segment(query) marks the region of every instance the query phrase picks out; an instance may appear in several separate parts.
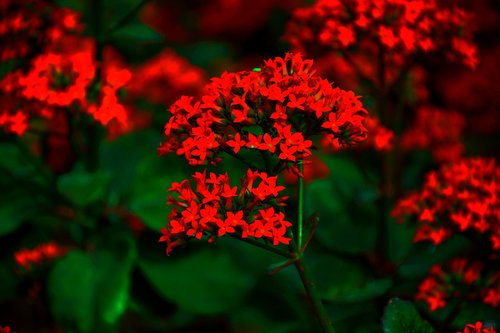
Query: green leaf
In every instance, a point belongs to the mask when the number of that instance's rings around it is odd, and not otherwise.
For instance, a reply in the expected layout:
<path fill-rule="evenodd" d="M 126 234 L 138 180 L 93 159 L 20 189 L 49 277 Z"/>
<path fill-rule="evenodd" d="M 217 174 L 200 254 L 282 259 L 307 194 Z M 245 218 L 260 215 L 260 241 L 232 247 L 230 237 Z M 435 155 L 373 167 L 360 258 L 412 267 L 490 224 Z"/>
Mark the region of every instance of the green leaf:
<path fill-rule="evenodd" d="M 50 274 L 48 282 L 48 291 L 51 301 L 51 308 L 55 318 L 67 328 L 76 329 L 81 332 L 92 332 L 94 325 L 94 310 L 97 280 L 97 274 L 93 262 L 88 254 L 79 251 L 75 251 L 67 254 L 65 258 L 58 262 Z"/>
<path fill-rule="evenodd" d="M 175 303 L 182 308 L 197 314 L 213 314 L 229 312 L 236 306 L 241 303 L 254 283 L 254 279 L 243 272 L 230 259 L 228 254 L 205 250 L 183 258 L 175 259 L 167 257 L 159 262 L 144 261 L 140 262 L 140 267 L 153 286 L 162 297 Z"/>
<path fill-rule="evenodd" d="M 322 253 L 309 251 L 307 259 L 314 280 L 318 288 L 322 295 L 329 292 L 334 293 L 333 288 L 338 290 L 345 289 L 354 289 L 364 284 L 366 274 L 363 269 L 362 265 L 349 260 L 341 259 L 326 253 Z"/>
<path fill-rule="evenodd" d="M 392 279 L 388 278 L 383 278 L 385 279 L 370 280 L 359 286 L 352 286 L 343 287 L 335 285 L 333 286 L 323 294 L 323 298 L 330 301 L 342 303 L 363 302 L 383 295 L 389 291 L 393 283 Z"/>
<path fill-rule="evenodd" d="M 48 291 L 51 301 L 51 308 L 56 319 L 69 329 L 75 329 L 81 332 L 107 331 L 116 325 L 127 307 L 129 295 L 130 274 L 135 258 L 135 252 L 132 246 L 132 242 L 128 242 L 124 246 L 100 250 L 90 253 L 75 251 L 71 252 L 56 264 L 49 277 L 48 284 Z M 116 239 L 111 242 L 116 244 Z"/>
<path fill-rule="evenodd" d="M 32 164 L 28 163 L 18 147 L 12 144 L 2 143 L 0 146 L 0 156 L 2 157 L 0 160 L 0 169 L 5 169 L 12 173 L 12 175 L 20 177 L 29 177 L 36 171 Z"/>
<path fill-rule="evenodd" d="M 384 332 L 387 333 L 431 333 L 435 331 L 430 324 L 422 319 L 414 306 L 411 302 L 402 300 L 397 298 L 393 298 L 389 302 L 385 310 L 384 315 L 382 320 Z"/>
<path fill-rule="evenodd" d="M 318 181 L 310 184 L 306 189 L 305 204 L 306 216 L 317 211 L 319 216 L 318 227 L 316 234 L 317 239 L 329 248 L 346 253 L 359 253 L 369 251 L 374 248 L 376 236 L 376 225 L 374 221 L 377 215 L 375 211 L 375 206 L 371 203 L 364 203 L 357 201 L 354 197 L 354 190 L 347 184 L 347 191 L 342 190 L 342 185 L 338 182 L 334 180 Z"/>
<path fill-rule="evenodd" d="M 113 32 L 111 35 L 114 39 L 123 39 L 131 41 L 144 42 L 153 42 L 157 43 L 162 41 L 163 39 L 162 35 L 148 26 L 139 22 L 131 22 L 126 25 L 120 28 Z"/>
<path fill-rule="evenodd" d="M 25 194 L 17 194 L 13 196 L 3 196 L 0 198 L 2 203 L 0 206 L 0 236 L 6 235 L 14 231 L 24 222 L 36 212 L 38 203 L 36 199 Z"/>
<path fill-rule="evenodd" d="M 112 175 L 110 183 L 110 189 L 114 192 L 122 194 L 128 190 L 134 182 L 137 173 L 146 166 L 151 169 L 153 162 L 159 160 L 156 150 L 161 140 L 161 135 L 152 131 L 138 131 L 122 136 L 115 140 L 103 142 L 100 147 L 99 155 L 101 168 Z"/>
<path fill-rule="evenodd" d="M 89 173 L 83 170 L 77 168 L 71 172 L 63 175 L 58 180 L 57 185 L 58 191 L 75 204 L 82 207 L 86 206 L 102 198 L 107 188 L 110 178 L 108 174 L 101 171 L 99 172 Z"/>
<path fill-rule="evenodd" d="M 444 262 L 454 257 L 459 253 L 463 252 L 470 244 L 468 239 L 460 235 L 456 235 L 438 246 L 427 243 L 423 243 L 415 244 L 411 249 L 410 253 L 403 263 L 399 266 L 398 273 L 402 278 L 409 279 L 413 279 L 416 277 L 422 277 L 427 274 L 430 267 L 435 264 Z"/>
<path fill-rule="evenodd" d="M 130 274 L 136 258 L 136 254 L 133 242 L 122 238 L 120 247 L 116 246 L 113 251 L 101 251 L 96 259 L 96 265 L 98 268 L 98 291 L 96 302 L 100 321 L 106 327 L 115 325 L 127 308 L 129 296 L 130 278 Z M 115 236 L 114 243 L 118 242 Z"/>
<path fill-rule="evenodd" d="M 167 197 L 167 190 L 171 184 L 171 177 L 166 173 L 160 176 L 153 174 L 143 179 L 139 179 L 135 182 L 132 194 L 129 199 L 129 208 L 134 213 L 144 222 L 144 224 L 153 230 L 159 232 L 160 228 L 165 227 L 167 217 L 171 210 L 171 206 L 166 207 Z"/>

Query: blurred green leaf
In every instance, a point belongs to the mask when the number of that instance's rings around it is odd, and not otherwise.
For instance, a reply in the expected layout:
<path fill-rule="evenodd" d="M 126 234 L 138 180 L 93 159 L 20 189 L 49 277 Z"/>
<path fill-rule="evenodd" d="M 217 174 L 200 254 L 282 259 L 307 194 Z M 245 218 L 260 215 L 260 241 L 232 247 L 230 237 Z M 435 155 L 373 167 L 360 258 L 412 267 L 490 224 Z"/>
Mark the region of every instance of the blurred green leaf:
<path fill-rule="evenodd" d="M 306 216 L 318 212 L 319 220 L 316 238 L 324 245 L 334 250 L 346 253 L 360 253 L 372 250 L 375 244 L 377 230 L 376 223 L 378 212 L 375 202 L 378 194 L 372 186 L 367 184 L 361 170 L 350 158 L 339 156 L 322 156 L 324 162 L 329 166 L 331 175 L 329 179 L 316 181 L 306 186 L 305 205 Z"/>
<path fill-rule="evenodd" d="M 52 311 L 55 317 L 68 328 L 72 328 L 82 332 L 109 331 L 114 327 L 126 309 L 129 295 L 130 274 L 135 258 L 135 252 L 130 241 L 129 245 L 86 253 L 79 251 L 73 251 L 56 264 L 49 277 L 48 284 L 48 290 L 51 301 Z"/>
<path fill-rule="evenodd" d="M 388 256 L 391 261 L 395 262 L 403 260 L 407 256 L 411 249 L 413 245 L 413 237 L 415 232 L 415 228 L 410 226 L 406 224 L 399 224 L 393 219 L 389 219 L 387 231 L 387 242 Z"/>
<path fill-rule="evenodd" d="M 233 56 L 233 51 L 230 44 L 223 41 L 211 40 L 209 41 L 205 41 L 184 45 L 180 45 L 178 49 L 179 54 L 186 57 L 191 63 L 197 66 L 210 69 L 215 67 L 224 59 L 229 59 Z"/>
<path fill-rule="evenodd" d="M 182 258 L 175 259 L 166 257 L 161 262 L 142 261 L 139 265 L 146 276 L 161 296 L 175 303 L 182 308 L 197 314 L 212 314 L 228 312 L 241 303 L 254 283 L 253 278 L 241 271 L 230 258 L 228 254 L 204 250 Z"/>
<path fill-rule="evenodd" d="M 138 22 L 131 22 L 111 33 L 111 37 L 114 39 L 134 41 L 139 42 L 155 42 L 157 43 L 163 41 L 163 36 L 159 33 L 148 26 L 142 23 Z"/>
<path fill-rule="evenodd" d="M 100 146 L 99 156 L 100 160 L 100 167 L 111 175 L 110 186 L 112 191 L 122 194 L 127 191 L 134 182 L 137 173 L 139 168 L 144 169 L 144 166 L 151 169 L 153 162 L 159 160 L 156 150 L 161 140 L 160 134 L 150 130 L 135 132 L 122 136 L 115 140 L 103 142 Z"/>
<path fill-rule="evenodd" d="M 133 191 L 129 199 L 129 209 L 139 217 L 144 223 L 147 226 L 153 230 L 159 232 L 160 228 L 165 227 L 167 217 L 169 214 L 171 207 L 166 207 L 167 195 L 167 190 L 171 184 L 171 179 L 167 173 L 164 175 L 160 176 L 153 174 L 143 179 L 137 180 L 134 184 Z"/>
<path fill-rule="evenodd" d="M 333 286 L 323 294 L 323 298 L 330 301 L 343 303 L 360 302 L 367 301 L 385 294 L 391 287 L 393 283 L 392 279 L 388 278 L 372 280 L 366 282 L 362 285 L 354 287 L 355 286 L 340 287 L 336 285 Z"/>
<path fill-rule="evenodd" d="M 93 261 L 88 254 L 79 251 L 75 251 L 67 254 L 65 258 L 58 262 L 49 276 L 48 285 L 48 291 L 51 301 L 52 312 L 58 321 L 69 328 L 76 329 L 81 332 L 92 332 L 94 325 L 94 308 L 97 285 L 97 276 Z"/>
<path fill-rule="evenodd" d="M 410 253 L 401 266 L 400 264 L 398 273 L 404 278 L 412 279 L 426 275 L 429 268 L 434 264 L 444 262 L 454 257 L 459 253 L 467 248 L 469 242 L 464 236 L 456 235 L 438 246 L 427 243 L 423 243 L 415 244 L 411 249 Z"/>
<path fill-rule="evenodd" d="M 382 320 L 384 332 L 389 333 L 431 333 L 435 331 L 430 324 L 422 319 L 414 306 L 411 302 L 402 300 L 397 298 L 393 298 L 389 302 L 385 310 L 384 315 Z"/>
<path fill-rule="evenodd" d="M 98 275 L 99 287 L 96 301 L 99 315 L 101 320 L 105 326 L 112 326 L 116 323 L 127 308 L 128 298 L 129 300 L 130 274 L 136 259 L 136 254 L 134 244 L 130 241 L 122 240 L 123 244 L 119 247 L 116 246 L 113 251 L 101 251 L 96 259 L 96 265 L 98 269 Z M 114 240 L 116 243 L 116 236 Z"/>
<path fill-rule="evenodd" d="M 3 156 L 0 160 L 0 170 L 3 169 L 8 170 L 14 176 L 23 177 L 27 177 L 31 175 L 36 171 L 32 164 L 28 163 L 17 146 L 13 144 L 2 143 L 0 146 L 0 156 Z"/>
<path fill-rule="evenodd" d="M 4 196 L 3 194 L 0 198 L 2 203 L 0 206 L 0 236 L 3 236 L 12 232 L 17 229 L 20 225 L 36 212 L 38 203 L 36 199 L 25 194 L 15 194 L 17 195 Z"/>
<path fill-rule="evenodd" d="M 58 191 L 75 204 L 82 207 L 97 201 L 97 200 L 102 199 L 110 180 L 110 176 L 106 172 L 100 171 L 90 173 L 78 168 L 77 168 L 72 171 L 59 177 L 57 184 Z"/>
<path fill-rule="evenodd" d="M 374 247 L 376 236 L 376 225 L 374 222 L 376 218 L 375 205 L 358 202 L 351 196 L 343 194 L 339 191 L 339 185 L 334 181 L 317 181 L 306 187 L 306 196 L 305 203 L 307 215 L 317 211 L 319 216 L 318 227 L 316 234 L 316 238 L 324 245 L 335 250 L 347 253 L 359 253 L 369 251 Z"/>
<path fill-rule="evenodd" d="M 62 7 L 66 7 L 74 9 L 81 12 L 85 10 L 86 6 L 84 1 L 82 0 L 57 0 L 56 2 L 58 6 Z"/>
<path fill-rule="evenodd" d="M 349 260 L 341 259 L 334 256 L 323 253 L 309 251 L 307 260 L 316 284 L 322 295 L 329 292 L 333 294 L 337 291 L 347 289 L 351 290 L 363 285 L 366 278 L 362 265 Z"/>

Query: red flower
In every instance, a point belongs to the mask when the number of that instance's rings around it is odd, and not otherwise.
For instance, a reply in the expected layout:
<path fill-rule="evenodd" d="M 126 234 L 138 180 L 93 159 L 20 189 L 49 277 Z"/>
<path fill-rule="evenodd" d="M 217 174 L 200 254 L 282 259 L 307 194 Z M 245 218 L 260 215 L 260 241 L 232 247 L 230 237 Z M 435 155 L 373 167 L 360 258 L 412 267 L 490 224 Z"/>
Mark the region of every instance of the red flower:
<path fill-rule="evenodd" d="M 415 235 L 414 241 L 432 240 L 436 245 L 441 243 L 455 233 L 467 232 L 471 231 L 488 237 L 493 250 L 496 251 L 500 250 L 500 217 L 498 213 L 500 208 L 500 187 L 498 183 L 500 176 L 500 169 L 492 159 L 475 158 L 477 159 L 464 159 L 452 164 L 443 166 L 436 172 L 429 173 L 420 193 L 415 193 L 401 200 L 390 214 L 398 219 L 408 216 L 417 222 L 419 226 Z"/>
<path fill-rule="evenodd" d="M 444 111 L 434 107 L 425 106 L 418 109 L 415 121 L 412 125 L 401 137 L 401 145 L 403 149 L 431 149 L 434 157 L 437 162 L 451 162 L 457 160 L 461 157 L 463 150 L 463 145 L 461 141 L 462 132 L 465 125 L 465 120 L 464 116 L 456 112 Z"/>
<path fill-rule="evenodd" d="M 207 179 L 206 172 L 197 172 L 192 177 L 192 181 L 185 180 L 180 183 L 174 183 L 168 191 L 179 194 L 175 197 L 171 195 L 168 199 L 168 203 L 176 206 L 169 216 L 169 221 L 166 227 L 162 229 L 162 236 L 159 241 L 167 243 L 167 255 L 171 252 L 172 248 L 187 239 L 192 238 L 202 239 L 204 235 L 211 239 L 228 234 L 236 234 L 240 237 L 263 238 L 267 241 L 272 241 L 274 245 L 287 244 L 290 240 L 286 235 L 287 230 L 292 224 L 284 219 L 284 213 L 277 211 L 285 198 L 278 195 L 285 187 L 277 185 L 277 176 L 269 177 L 265 172 L 255 172 L 248 170 L 247 175 L 242 178 L 240 191 L 237 187 L 230 188 L 228 174 L 218 175 L 212 172 Z"/>
<path fill-rule="evenodd" d="M 321 133 L 327 133 L 342 146 L 350 146 L 366 138 L 366 130 L 362 123 L 366 113 L 357 97 L 354 93 L 335 88 L 327 81 L 315 76 L 311 70 L 312 61 L 304 60 L 297 54 L 288 54 L 284 57 L 265 61 L 260 71 L 254 72 L 225 73 L 219 78 L 214 78 L 206 88 L 207 94 L 201 98 L 204 104 L 189 97 L 182 97 L 170 107 L 171 117 L 165 127 L 166 142 L 159 148 L 162 154 L 173 152 L 186 157 L 190 164 L 196 165 L 219 162 L 219 154 L 230 149 L 237 154 L 243 149 L 251 149 L 266 150 L 283 160 L 293 162 L 311 155 L 310 148 L 313 142 L 308 138 Z M 335 127 L 327 124 L 335 118 Z M 252 132 L 247 132 L 246 128 L 253 128 Z"/>
<path fill-rule="evenodd" d="M 14 254 L 14 259 L 17 264 L 22 267 L 26 269 L 30 269 L 32 265 L 36 264 L 40 264 L 43 262 L 50 261 L 55 258 L 65 255 L 68 250 L 64 247 L 58 245 L 58 244 L 50 242 L 51 243 L 46 243 L 40 244 L 33 249 L 22 249 L 18 251 Z"/>
<path fill-rule="evenodd" d="M 456 258 L 442 265 L 436 265 L 431 268 L 429 274 L 420 284 L 416 299 L 425 301 L 428 304 L 430 312 L 445 307 L 449 298 L 457 298 L 472 301 L 477 300 L 481 300 L 486 304 L 496 307 L 498 303 L 491 303 L 489 297 L 494 294 L 489 292 L 495 288 L 500 288 L 499 277 L 497 272 L 493 272 L 493 276 L 485 267 L 484 263 L 463 258 Z M 479 295 L 486 295 L 484 298 Z"/>
<path fill-rule="evenodd" d="M 482 322 L 479 321 L 474 324 L 467 324 L 463 331 L 463 333 L 497 333 L 493 327 L 486 328 Z M 462 333 L 462 332 L 456 332 L 458 333 Z"/>
<path fill-rule="evenodd" d="M 477 49 L 472 40 L 472 33 L 468 24 L 468 15 L 462 10 L 454 7 L 448 8 L 442 6 L 437 0 L 425 1 L 374 0 L 368 2 L 364 0 L 318 0 L 312 6 L 295 10 L 292 19 L 287 26 L 285 38 L 291 44 L 293 49 L 302 52 L 315 51 L 323 49 L 336 52 L 340 50 L 350 52 L 355 48 L 364 48 L 368 45 L 382 45 L 394 59 L 400 56 L 407 59 L 412 55 L 420 51 L 426 53 L 438 50 L 446 50 L 448 56 L 459 59 L 468 66 L 474 68 L 477 64 Z"/>
<path fill-rule="evenodd" d="M 127 86 L 127 94 L 133 99 L 137 99 L 143 97 L 154 103 L 163 104 L 170 104 L 178 95 L 198 95 L 206 82 L 205 73 L 199 68 L 189 63 L 187 60 L 176 54 L 171 50 L 167 49 L 162 51 L 153 58 L 142 64 L 135 70 L 134 77 Z"/>

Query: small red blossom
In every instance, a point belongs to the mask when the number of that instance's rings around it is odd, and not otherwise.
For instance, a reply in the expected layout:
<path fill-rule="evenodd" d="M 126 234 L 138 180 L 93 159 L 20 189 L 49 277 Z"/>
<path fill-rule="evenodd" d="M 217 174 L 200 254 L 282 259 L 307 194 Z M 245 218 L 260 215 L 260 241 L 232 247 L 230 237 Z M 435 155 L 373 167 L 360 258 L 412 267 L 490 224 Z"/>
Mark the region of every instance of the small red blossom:
<path fill-rule="evenodd" d="M 406 215 L 418 224 L 418 228 L 414 238 L 414 242 L 429 240 L 438 245 L 455 233 L 473 232 L 488 237 L 493 251 L 500 251 L 500 198 L 500 187 L 498 183 L 500 176 L 500 169 L 492 159 L 477 158 L 473 159 L 463 159 L 455 163 L 443 166 L 436 172 L 429 173 L 421 191 L 410 195 L 399 202 L 390 214 L 401 221 Z"/>
<path fill-rule="evenodd" d="M 498 306 L 487 302 L 479 295 L 486 294 L 493 286 L 498 287 L 498 273 L 489 278 L 490 273 L 485 271 L 485 267 L 484 263 L 463 258 L 456 258 L 442 265 L 435 265 L 430 269 L 429 274 L 420 284 L 418 292 L 415 299 L 427 302 L 430 312 L 445 307 L 449 299 L 456 298 L 470 300 L 480 300 L 484 303 L 493 306 Z M 485 286 L 485 282 L 478 283 L 478 281 L 487 281 Z"/>
<path fill-rule="evenodd" d="M 482 322 L 479 321 L 474 324 L 467 324 L 463 331 L 464 332 L 456 332 L 459 333 L 496 333 L 496 332 L 493 326 L 491 326 L 487 328 Z"/>
<path fill-rule="evenodd" d="M 14 255 L 14 259 L 17 264 L 22 267 L 26 269 L 30 269 L 32 265 L 36 264 L 40 264 L 43 262 L 50 261 L 57 257 L 65 255 L 68 250 L 64 247 L 60 246 L 55 243 L 52 242 L 48 243 L 43 243 L 32 249 L 24 249 L 17 251 Z"/>
<path fill-rule="evenodd" d="M 162 51 L 157 55 L 143 64 L 134 71 L 134 79 L 129 82 L 127 86 L 128 97 L 134 99 L 144 98 L 153 103 L 162 104 L 169 104 L 173 102 L 176 96 L 187 94 L 190 95 L 199 95 L 206 82 L 205 73 L 199 68 L 189 63 L 188 60 L 176 54 L 170 48 Z"/>
<path fill-rule="evenodd" d="M 425 106 L 418 109 L 415 121 L 412 125 L 401 137 L 401 144 L 402 148 L 407 150 L 414 149 L 431 149 L 435 160 L 438 162 L 451 162 L 459 159 L 462 155 L 464 149 L 461 140 L 462 133 L 465 126 L 465 117 L 457 112 L 446 111 L 433 107 Z"/>
<path fill-rule="evenodd" d="M 394 132 L 381 124 L 379 119 L 372 116 L 365 119 L 365 125 L 368 131 L 368 138 L 364 145 L 373 147 L 376 151 L 387 151 L 391 149 L 393 144 Z"/>
<path fill-rule="evenodd" d="M 478 62 L 477 57 L 477 48 L 473 41 L 469 21 L 469 15 L 463 10 L 452 6 L 446 7 L 436 0 L 428 1 L 378 0 L 368 2 L 363 0 L 318 0 L 310 7 L 295 9 L 286 30 L 285 39 L 292 45 L 292 49 L 302 52 L 317 52 L 323 49 L 327 51 L 343 51 L 351 53 L 355 48 L 364 48 L 368 45 L 381 45 L 392 59 L 399 57 L 407 58 L 418 52 L 427 53 L 445 49 L 447 57 L 458 59 L 471 68 L 475 68 Z"/>
<path fill-rule="evenodd" d="M 341 146 L 350 146 L 366 139 L 366 131 L 362 122 L 367 113 L 356 95 L 350 91 L 344 91 L 315 75 L 311 69 L 312 61 L 302 59 L 301 55 L 288 53 L 284 58 L 277 58 L 265 61 L 259 72 L 224 73 L 221 77 L 212 79 L 210 84 L 206 88 L 207 93 L 201 98 L 203 103 L 191 97 L 182 97 L 169 108 L 171 116 L 165 127 L 166 140 L 159 149 L 162 154 L 174 152 L 178 155 L 184 155 L 191 165 L 197 165 L 219 162 L 221 153 L 229 149 L 237 155 L 242 149 L 267 151 L 287 163 L 310 156 L 312 144 L 310 137 L 319 134 L 327 134 Z M 249 133 L 247 127 L 256 130 Z"/>
<path fill-rule="evenodd" d="M 206 236 L 211 239 L 229 234 L 234 234 L 243 238 L 252 237 L 257 239 L 262 238 L 276 245 L 289 243 L 290 239 L 287 235 L 287 230 L 292 224 L 284 219 L 284 214 L 278 210 L 286 198 L 278 195 L 285 187 L 277 185 L 277 176 L 270 177 L 264 172 L 255 172 L 248 170 L 247 175 L 241 179 L 241 187 L 230 187 L 228 174 L 217 175 L 211 172 L 207 178 L 206 171 L 202 173 L 198 172 L 193 175 L 191 180 L 185 180 L 180 183 L 173 183 L 169 191 L 178 195 L 168 197 L 168 203 L 175 206 L 169 216 L 166 228 L 162 229 L 162 236 L 159 241 L 167 243 L 167 255 L 171 252 L 172 248 L 182 243 L 187 239 L 192 238 L 200 239 Z"/>

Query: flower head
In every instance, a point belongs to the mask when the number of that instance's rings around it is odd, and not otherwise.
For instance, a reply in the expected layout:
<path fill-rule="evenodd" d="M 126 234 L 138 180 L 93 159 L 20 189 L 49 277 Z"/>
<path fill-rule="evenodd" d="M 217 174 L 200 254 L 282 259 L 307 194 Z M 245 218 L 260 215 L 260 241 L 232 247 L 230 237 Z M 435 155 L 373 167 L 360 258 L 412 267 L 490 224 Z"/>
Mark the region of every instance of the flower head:
<path fill-rule="evenodd" d="M 418 228 L 414 238 L 414 242 L 430 240 L 436 245 L 441 243 L 455 233 L 473 233 L 483 235 L 489 239 L 493 251 L 500 251 L 500 188 L 498 184 L 500 177 L 500 169 L 493 159 L 477 158 L 471 158 L 461 160 L 452 164 L 444 165 L 436 172 L 432 172 L 428 174 L 422 189 L 419 193 L 414 193 L 401 200 L 392 211 L 391 215 L 399 219 L 409 216 L 412 220 L 417 222 Z"/>
<path fill-rule="evenodd" d="M 442 6 L 435 0 L 430 1 L 416 0 L 411 1 L 403 0 L 319 0 L 310 7 L 297 9 L 288 25 L 285 38 L 291 44 L 293 49 L 303 52 L 316 52 L 320 49 L 335 50 L 350 50 L 361 46 L 366 42 L 373 45 L 379 45 L 389 52 L 406 57 L 412 54 L 429 52 L 443 49 L 447 51 L 448 56 L 459 59 L 468 66 L 474 68 L 477 64 L 477 49 L 472 40 L 472 32 L 467 24 L 468 14 L 464 11 L 455 7 L 447 8 Z"/>
<path fill-rule="evenodd" d="M 191 180 L 184 180 L 179 183 L 173 183 L 169 191 L 177 196 L 168 197 L 168 204 L 173 205 L 172 212 L 169 216 L 166 228 L 162 229 L 163 236 L 159 240 L 167 243 L 167 255 L 171 252 L 172 248 L 187 239 L 208 237 L 209 240 L 229 234 L 244 238 L 251 237 L 257 239 L 261 238 L 276 245 L 281 244 L 288 244 L 290 240 L 287 236 L 287 230 L 292 224 L 286 220 L 280 208 L 286 198 L 278 195 L 285 188 L 277 184 L 277 176 L 270 177 L 264 172 L 255 172 L 248 170 L 246 176 L 242 178 L 240 187 L 230 185 L 228 175 L 211 173 L 207 176 L 206 171 L 202 173 L 198 172 L 193 175 Z"/>
<path fill-rule="evenodd" d="M 277 58 L 265 61 L 260 71 L 225 73 L 220 78 L 214 78 L 206 89 L 208 93 L 199 100 L 184 95 L 169 108 L 171 116 L 165 127 L 166 140 L 158 150 L 162 153 L 174 152 L 178 155 L 184 155 L 191 165 L 197 165 L 218 162 L 218 155 L 223 151 L 236 155 L 242 151 L 251 152 L 262 152 L 272 154 L 285 163 L 311 156 L 312 136 L 322 133 L 327 135 L 328 140 L 333 140 L 340 146 L 349 146 L 365 139 L 366 131 L 362 122 L 367 114 L 357 96 L 352 91 L 345 91 L 314 75 L 311 60 L 303 60 L 299 54 L 288 54 L 283 58 Z"/>

